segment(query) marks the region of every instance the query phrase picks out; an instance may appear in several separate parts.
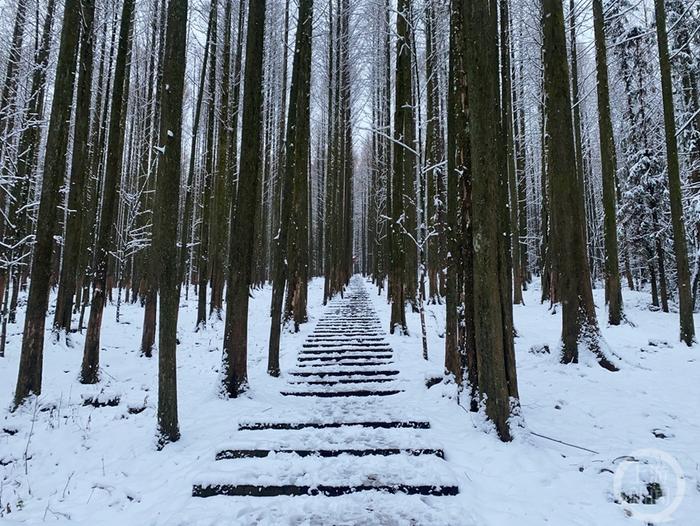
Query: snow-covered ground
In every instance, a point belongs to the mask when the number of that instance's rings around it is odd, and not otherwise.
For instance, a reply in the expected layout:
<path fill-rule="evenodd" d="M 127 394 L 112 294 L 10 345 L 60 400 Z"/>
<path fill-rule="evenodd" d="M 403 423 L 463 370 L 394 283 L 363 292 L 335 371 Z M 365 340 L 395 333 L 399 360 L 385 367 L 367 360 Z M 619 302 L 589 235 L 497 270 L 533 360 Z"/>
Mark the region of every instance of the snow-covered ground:
<path fill-rule="evenodd" d="M 677 342 L 677 315 L 649 311 L 647 294 L 625 291 L 625 308 L 631 324 L 601 328 L 611 349 L 619 358 L 620 372 L 609 373 L 584 354 L 581 365 L 559 365 L 556 354 L 561 319 L 539 303 L 536 288 L 525 293 L 526 306 L 515 306 L 517 361 L 523 419 L 513 442 L 503 445 L 480 415 L 470 413 L 456 403 L 454 385 L 447 382 L 427 388 L 425 380 L 442 374 L 444 308 L 430 305 L 427 316 L 430 360 L 422 361 L 418 315 L 408 312 L 410 336 L 389 336 L 404 393 L 375 402 L 343 403 L 282 396 L 290 377 L 270 378 L 266 374 L 270 289 L 255 292 L 251 305 L 249 360 L 250 390 L 238 400 L 221 399 L 217 391 L 223 323 L 218 321 L 204 331 L 193 333 L 197 299 L 182 302 L 178 359 L 179 410 L 182 439 L 160 451 L 155 451 L 156 360 L 138 356 L 142 310 L 136 306 L 123 306 L 121 323 L 115 323 L 113 306 L 106 313 L 102 341 L 102 382 L 95 386 L 82 386 L 77 380 L 84 336 L 72 335 L 72 347 L 63 342 L 46 344 L 43 395 L 14 413 L 8 411 L 16 378 L 23 318 L 9 328 L 7 355 L 0 363 L 0 524 L 59 522 L 92 525 L 346 524 L 553 525 L 634 525 L 641 512 L 658 514 L 649 523 L 667 517 L 680 526 L 697 525 L 700 514 L 700 345 L 690 349 Z M 270 438 L 263 432 L 238 432 L 238 422 L 331 418 L 350 409 L 360 416 L 430 419 L 432 427 L 424 433 L 400 434 L 381 429 L 380 438 L 389 442 L 408 438 L 410 447 L 443 447 L 446 459 L 445 471 L 433 475 L 457 480 L 461 493 L 455 497 L 429 497 L 360 493 L 338 497 L 191 497 L 193 483 L 214 471 L 214 455 L 221 447 L 265 444 Z M 298 334 L 283 334 L 282 371 L 293 369 L 300 346 L 322 316 L 322 280 L 313 280 L 309 292 L 310 320 Z M 350 470 L 400 471 L 405 476 L 431 469 L 419 456 L 411 460 L 365 457 L 340 461 Z M 305 477 L 329 459 L 308 458 L 293 462 L 273 457 L 261 479 L 280 470 L 280 477 Z M 308 448 L 323 443 L 369 440 L 360 432 L 307 431 L 294 436 Z M 641 493 L 634 481 L 660 482 L 664 495 L 654 505 L 619 504 L 620 494 Z M 385 300 L 368 284 L 378 316 L 386 326 L 390 315 Z M 119 398 L 117 406 L 96 408 L 82 403 L 85 398 L 98 396 L 103 400 Z M 645 457 L 665 461 L 659 469 L 628 460 Z M 254 477 L 249 461 L 241 461 L 240 471 Z M 532 353 L 531 348 L 548 345 L 552 354 Z M 602 291 L 595 291 L 602 321 Z M 684 490 L 678 506 L 673 501 L 679 490 Z M 544 439 L 534 432 L 569 444 Z"/>

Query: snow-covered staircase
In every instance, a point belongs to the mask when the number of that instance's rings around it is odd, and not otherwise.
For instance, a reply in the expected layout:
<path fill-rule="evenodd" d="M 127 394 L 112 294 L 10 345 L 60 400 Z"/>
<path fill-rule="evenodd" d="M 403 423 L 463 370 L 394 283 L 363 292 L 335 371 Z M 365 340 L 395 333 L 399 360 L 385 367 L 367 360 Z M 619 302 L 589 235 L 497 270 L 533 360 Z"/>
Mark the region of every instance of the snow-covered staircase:
<path fill-rule="evenodd" d="M 290 397 L 302 397 L 311 418 L 296 421 L 290 418 L 272 419 L 239 423 L 234 443 L 223 445 L 214 455 L 213 467 L 193 483 L 193 497 L 209 497 L 221 495 L 244 497 L 334 497 L 366 492 L 369 500 L 376 500 L 378 495 L 440 497 L 449 497 L 459 493 L 456 477 L 445 460 L 444 451 L 432 438 L 429 421 L 405 413 L 401 399 L 403 391 L 400 372 L 393 361 L 393 350 L 386 340 L 362 279 L 355 277 L 344 297 L 333 300 L 299 352 L 296 369 L 290 372 L 288 386 L 283 392 L 293 406 L 298 403 Z"/>

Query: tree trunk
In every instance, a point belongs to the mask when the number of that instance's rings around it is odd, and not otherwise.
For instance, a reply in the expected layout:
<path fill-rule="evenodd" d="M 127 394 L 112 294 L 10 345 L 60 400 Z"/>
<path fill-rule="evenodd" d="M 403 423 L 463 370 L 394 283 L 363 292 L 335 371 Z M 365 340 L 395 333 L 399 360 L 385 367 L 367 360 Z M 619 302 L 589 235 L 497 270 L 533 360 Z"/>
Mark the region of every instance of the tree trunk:
<path fill-rule="evenodd" d="M 197 330 L 206 326 L 207 314 L 207 290 L 209 283 L 210 222 L 211 216 L 212 187 L 216 176 L 215 171 L 215 157 L 216 153 L 215 136 L 216 104 L 217 52 L 218 43 L 217 30 L 218 7 L 216 0 L 211 3 L 212 14 L 210 62 L 208 86 L 207 117 L 206 146 L 205 166 L 202 175 L 200 230 L 199 241 L 197 248 L 198 294 L 198 305 L 196 326 Z"/>
<path fill-rule="evenodd" d="M 620 275 L 617 237 L 616 204 L 616 190 L 617 160 L 610 108 L 610 100 L 608 82 L 607 57 L 602 0 L 593 0 L 594 30 L 595 37 L 598 99 L 598 121 L 600 133 L 600 144 L 602 164 L 605 252 L 606 295 L 608 299 L 608 320 L 611 325 L 619 325 L 623 315 L 623 306 Z"/>
<path fill-rule="evenodd" d="M 514 351 L 512 319 L 512 297 L 507 239 L 503 234 L 508 228 L 507 200 L 508 196 L 508 176 L 506 159 L 501 158 L 505 148 L 500 119 L 499 94 L 498 20 L 495 0 L 479 0 L 471 3 L 467 10 L 467 78 L 470 87 L 469 96 L 472 190 L 472 214 L 470 218 L 473 230 L 474 277 L 473 284 L 474 339 L 478 369 L 478 389 L 488 417 L 495 424 L 500 440 L 509 441 L 512 437 L 508 422 L 518 397 Z"/>
<path fill-rule="evenodd" d="M 592 293 L 585 235 L 585 216 L 581 182 L 576 174 L 576 158 L 573 131 L 571 99 L 562 3 L 558 0 L 544 0 L 542 19 L 544 39 L 544 78 L 545 82 L 548 147 L 547 156 L 547 172 L 550 176 L 552 208 L 552 225 L 556 227 L 554 234 L 556 269 L 558 276 L 557 290 L 562 304 L 562 340 L 563 346 L 562 363 L 578 363 L 579 345 L 583 344 L 596 355 L 600 364 L 608 370 L 616 370 L 615 366 L 605 357 L 600 347 L 600 332 L 598 327 Z"/>
<path fill-rule="evenodd" d="M 680 174 L 676 136 L 676 129 L 673 96 L 673 91 L 666 24 L 666 14 L 664 0 L 655 0 L 656 24 L 660 66 L 664 115 L 669 193 L 673 234 L 673 243 L 676 260 L 679 295 L 680 327 L 680 339 L 689 346 L 693 344 L 695 337 L 692 296 L 690 284 L 690 276 L 684 223 Z"/>
<path fill-rule="evenodd" d="M 68 200 L 68 210 L 64 238 L 63 257 L 54 320 L 54 330 L 69 333 L 71 328 L 71 318 L 77 278 L 83 205 L 82 201 L 85 176 L 88 170 L 88 143 L 92 87 L 93 49 L 93 25 L 95 6 L 94 0 L 81 0 L 81 36 L 79 72 L 78 76 L 74 139 Z"/>
<path fill-rule="evenodd" d="M 279 228 L 276 236 L 272 304 L 271 308 L 272 318 L 268 359 L 268 373 L 273 376 L 279 376 L 279 352 L 283 297 L 287 275 L 287 239 L 291 213 L 296 215 L 292 228 L 298 228 L 298 200 L 296 183 L 299 178 L 308 178 L 308 158 L 310 134 L 310 90 L 311 68 L 311 49 L 313 4 L 313 0 L 302 0 L 299 5 L 298 25 L 296 37 L 290 96 L 289 116 L 287 122 L 286 155 L 281 185 L 281 207 Z M 292 243 L 289 248 L 298 251 L 301 247 Z M 299 235 L 293 232 L 292 237 Z M 303 184 L 301 190 L 306 190 Z"/>
<path fill-rule="evenodd" d="M 227 294 L 226 318 L 224 340 L 224 388 L 229 397 L 236 397 L 247 388 L 247 332 L 250 278 L 253 264 L 254 233 L 251 227 L 256 214 L 260 167 L 262 94 L 259 88 L 262 83 L 262 59 L 266 0 L 249 0 L 246 46 L 246 63 L 244 77 L 241 158 L 235 216 L 232 220 L 229 247 L 231 258 Z"/>
<path fill-rule="evenodd" d="M 30 394 L 41 395 L 45 317 L 48 306 L 52 251 L 59 192 L 65 171 L 70 129 L 71 114 L 79 34 L 75 29 L 80 22 L 79 0 L 66 0 L 54 89 L 54 95 L 46 147 L 46 156 L 37 222 L 34 255 L 24 328 L 18 377 L 13 406 L 19 406 Z"/>
<path fill-rule="evenodd" d="M 158 442 L 160 447 L 169 442 L 177 441 L 180 436 L 177 409 L 176 351 L 177 343 L 177 327 L 179 300 L 179 278 L 176 241 L 178 209 L 181 178 L 182 109 L 186 63 L 187 15 L 188 0 L 170 0 L 167 12 L 167 27 L 163 61 L 163 90 L 161 95 L 160 144 L 162 148 L 160 155 L 156 191 L 155 240 L 155 253 L 159 258 L 159 280 L 160 302 L 159 316 L 158 405 Z"/>
<path fill-rule="evenodd" d="M 512 262 L 512 280 L 513 296 L 512 300 L 514 304 L 524 304 L 522 292 L 523 284 L 519 234 L 520 230 L 518 196 L 517 171 L 514 135 L 513 103 L 511 69 L 511 34 L 509 10 L 509 0 L 499 0 L 500 6 L 500 49 L 501 65 L 500 69 L 501 83 L 501 116 L 502 130 L 504 137 L 504 150 L 506 161 L 509 199 L 508 210 L 509 214 L 508 229 L 510 245 L 509 257 Z"/>
<path fill-rule="evenodd" d="M 93 269 L 93 290 L 81 371 L 81 383 L 90 384 L 99 381 L 99 359 L 101 326 L 108 285 L 108 277 L 109 253 L 112 246 L 115 215 L 118 199 L 118 191 L 123 159 L 125 122 L 128 99 L 129 69 L 129 57 L 131 48 L 134 4 L 135 0 L 124 0 L 115 69 L 107 148 L 106 167 L 101 212 L 95 248 L 95 259 Z"/>

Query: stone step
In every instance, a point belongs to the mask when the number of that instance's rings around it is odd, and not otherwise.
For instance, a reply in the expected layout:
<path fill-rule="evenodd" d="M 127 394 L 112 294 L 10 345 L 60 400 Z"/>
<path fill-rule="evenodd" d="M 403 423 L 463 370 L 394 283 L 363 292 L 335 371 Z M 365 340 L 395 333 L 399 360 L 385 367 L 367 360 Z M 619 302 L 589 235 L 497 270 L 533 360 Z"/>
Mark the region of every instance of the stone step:
<path fill-rule="evenodd" d="M 306 343 L 302 344 L 302 348 L 308 348 L 331 347 L 339 347 L 338 343 L 332 342 L 314 342 L 312 343 Z M 376 349 L 379 344 L 377 343 L 363 343 L 347 342 L 342 345 L 351 347 L 364 348 L 371 348 Z M 386 348 L 386 344 L 382 347 Z"/>
<path fill-rule="evenodd" d="M 355 367 L 360 366 L 364 367 L 373 366 L 380 366 L 389 365 L 394 362 L 390 360 L 377 360 L 373 361 L 357 362 L 358 361 L 343 362 L 339 361 L 333 364 L 334 367 Z M 302 368 L 306 368 L 323 367 L 329 365 L 324 363 L 306 363 L 302 364 L 298 364 L 297 367 Z"/>
<path fill-rule="evenodd" d="M 354 359 L 355 360 L 390 359 L 394 356 L 391 354 L 376 354 L 354 355 L 343 353 L 329 356 L 313 356 L 305 357 L 300 355 L 297 360 L 300 362 L 325 361 L 333 361 Z"/>
<path fill-rule="evenodd" d="M 340 336 L 333 334 L 327 335 L 310 335 L 305 342 L 310 343 L 317 342 L 321 343 L 337 341 L 359 343 L 371 343 L 384 342 L 386 341 L 384 337 L 379 335 L 375 336 L 352 337 Z"/>
<path fill-rule="evenodd" d="M 294 382 L 290 382 L 290 385 L 325 385 L 330 386 L 342 384 L 348 384 L 381 383 L 395 381 L 395 378 L 358 378 L 356 379 L 323 380 L 314 380 Z"/>
<path fill-rule="evenodd" d="M 323 449 L 317 450 L 305 449 L 227 449 L 220 451 L 216 454 L 216 460 L 223 460 L 247 458 L 264 458 L 272 454 L 293 454 L 302 457 L 316 456 L 325 458 L 336 457 L 342 455 L 347 455 L 360 457 L 367 456 L 387 456 L 404 454 L 413 456 L 426 455 L 433 455 L 438 457 L 444 459 L 444 451 L 440 449 L 412 448 L 407 449 L 397 448 L 373 448 L 371 449 Z"/>
<path fill-rule="evenodd" d="M 383 337 L 382 333 L 378 331 L 358 331 L 350 330 L 348 331 L 316 331 L 309 337 L 320 338 L 326 338 L 330 337 L 337 338 L 344 338 L 373 337 Z"/>
<path fill-rule="evenodd" d="M 395 370 L 379 369 L 360 369 L 358 370 L 330 370 L 322 371 L 318 370 L 313 372 L 307 371 L 294 371 L 290 373 L 290 375 L 304 377 L 317 376 L 321 377 L 330 376 L 354 376 L 358 375 L 365 376 L 391 376 L 398 375 L 399 371 Z"/>
<path fill-rule="evenodd" d="M 389 390 L 381 391 L 361 390 L 337 391 L 330 391 L 325 390 L 321 391 L 290 391 L 280 393 L 284 396 L 313 397 L 333 398 L 338 397 L 359 397 L 382 396 L 390 396 L 398 394 L 403 391 L 399 390 Z"/>
<path fill-rule="evenodd" d="M 227 484 L 205 485 L 198 484 L 193 486 L 192 497 L 233 496 L 256 496 L 260 497 L 283 496 L 321 496 L 332 497 L 367 491 L 375 491 L 393 494 L 400 493 L 411 495 L 436 496 L 453 496 L 459 494 L 458 486 L 408 485 L 403 484 L 383 485 L 334 486 L 328 485 L 307 486 L 301 485 L 281 485 L 277 486 L 267 485 L 245 485 Z"/>
<path fill-rule="evenodd" d="M 376 348 L 350 348 L 350 349 L 339 347 L 337 349 L 315 348 L 307 348 L 300 351 L 299 355 L 319 355 L 338 354 L 350 352 L 363 354 L 370 353 L 380 353 L 393 352 L 393 350 L 384 347 Z"/>
<path fill-rule="evenodd" d="M 376 429 L 429 429 L 431 424 L 427 421 L 409 421 L 392 420 L 390 421 L 355 421 L 333 422 L 247 422 L 239 423 L 238 431 L 248 430 L 252 431 L 263 430 L 298 430 L 311 428 L 312 429 L 330 429 L 352 427 L 358 427 Z"/>

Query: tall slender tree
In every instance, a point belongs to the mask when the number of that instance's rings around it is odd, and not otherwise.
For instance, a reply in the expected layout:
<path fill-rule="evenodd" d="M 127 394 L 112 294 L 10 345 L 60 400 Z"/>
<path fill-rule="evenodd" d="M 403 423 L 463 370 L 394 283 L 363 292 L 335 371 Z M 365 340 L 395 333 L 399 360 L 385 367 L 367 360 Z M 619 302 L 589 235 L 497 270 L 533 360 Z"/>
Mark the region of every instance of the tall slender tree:
<path fill-rule="evenodd" d="M 497 5 L 495 0 L 474 0 L 467 8 L 467 78 L 469 86 L 469 96 L 472 190 L 472 207 L 469 219 L 472 223 L 473 231 L 474 276 L 472 293 L 475 317 L 474 332 L 479 393 L 487 415 L 495 424 L 499 436 L 504 442 L 511 439 L 509 420 L 513 413 L 518 396 L 513 337 L 511 284 L 507 240 L 502 234 L 508 229 L 508 215 L 507 211 L 508 185 L 507 165 L 502 156 L 505 136 L 501 130 L 499 96 L 500 91 Z"/>
<path fill-rule="evenodd" d="M 416 278 L 409 275 L 407 250 L 415 250 L 410 245 L 405 218 L 406 194 L 410 192 L 415 174 L 415 145 L 413 139 L 415 131 L 415 123 L 413 113 L 411 53 L 411 0 L 399 0 L 396 18 L 396 31 L 397 35 L 396 48 L 394 128 L 394 138 L 392 174 L 392 251 L 390 272 L 391 310 L 390 331 L 392 335 L 397 328 L 400 333 L 408 333 L 405 311 L 405 303 L 411 299 L 407 296 L 408 292 L 407 281 Z"/>
<path fill-rule="evenodd" d="M 224 390 L 229 397 L 236 397 L 247 388 L 247 356 L 249 289 L 253 265 L 254 232 L 251 227 L 256 214 L 260 163 L 262 97 L 260 87 L 262 80 L 262 59 L 266 0 L 249 0 L 246 45 L 246 59 L 244 76 L 241 157 L 235 211 L 230 232 L 229 252 L 231 256 L 226 303 L 226 316 L 223 348 Z"/>
<path fill-rule="evenodd" d="M 88 141 L 92 92 L 93 50 L 94 43 L 93 32 L 93 25 L 95 6 L 94 0 L 81 0 L 81 34 L 79 71 L 78 76 L 73 152 L 72 154 L 67 216 L 64 237 L 63 257 L 54 320 L 54 330 L 69 333 L 71 328 L 71 318 L 78 274 L 78 264 L 80 241 L 80 229 L 82 221 L 82 207 L 83 189 L 88 166 Z"/>
<path fill-rule="evenodd" d="M 298 20 L 290 94 L 289 116 L 287 120 L 286 161 L 283 172 L 280 222 L 276 238 L 273 286 L 271 311 L 272 315 L 268 360 L 268 373 L 274 376 L 279 376 L 279 351 L 283 296 L 287 272 L 287 239 L 289 227 L 300 228 L 297 224 L 290 225 L 289 220 L 292 213 L 296 214 L 301 204 L 297 202 L 295 180 L 302 178 L 306 180 L 308 176 L 308 162 L 310 135 L 311 46 L 313 19 L 313 0 L 301 0 L 299 5 Z M 291 245 L 290 250 L 300 250 L 299 246 Z M 300 185 L 301 192 L 305 190 L 304 185 Z M 299 235 L 293 232 L 292 236 Z"/>
<path fill-rule="evenodd" d="M 567 363 L 579 362 L 579 346 L 583 345 L 596 354 L 601 365 L 610 370 L 616 370 L 615 365 L 607 359 L 601 348 L 601 337 L 597 321 L 593 299 L 584 227 L 585 219 L 582 185 L 577 176 L 573 129 L 569 71 L 567 59 L 563 9 L 561 0 L 543 0 L 542 21 L 544 57 L 544 86 L 546 97 L 545 107 L 548 143 L 546 155 L 552 205 L 551 220 L 557 276 L 557 289 L 562 305 L 562 362 Z"/>
<path fill-rule="evenodd" d="M 623 306 L 619 268 L 617 229 L 616 191 L 617 159 L 611 116 L 606 43 L 602 0 L 593 0 L 593 7 L 597 84 L 598 108 L 598 119 L 602 168 L 605 248 L 605 260 L 606 294 L 608 302 L 608 320 L 611 325 L 620 325 L 623 313 Z"/>
<path fill-rule="evenodd" d="M 159 291 L 160 295 L 158 365 L 158 440 L 160 446 L 178 440 L 180 436 L 178 423 L 176 365 L 177 327 L 179 300 L 179 279 L 176 241 L 177 237 L 177 222 L 181 177 L 182 107 L 185 79 L 188 0 L 169 0 L 167 12 L 167 26 L 163 62 L 163 81 L 160 105 L 161 109 L 158 171 L 157 176 L 154 248 L 159 260 Z"/>
<path fill-rule="evenodd" d="M 34 256 L 26 313 L 18 377 L 14 400 L 15 407 L 19 405 L 31 394 L 41 395 L 45 319 L 49 297 L 52 252 L 60 185 L 63 180 L 66 168 L 76 62 L 80 34 L 74 29 L 80 25 L 80 13 L 79 0 L 66 0 L 54 88 L 54 94 L 46 146 L 46 154 L 35 241 Z"/>
<path fill-rule="evenodd" d="M 116 59 L 107 145 L 106 167 L 104 179 L 101 211 L 95 247 L 93 273 L 93 288 L 81 370 L 81 382 L 87 384 L 96 383 L 99 379 L 100 338 L 104 309 L 107 298 L 109 254 L 114 240 L 114 225 L 119 195 L 119 186 L 122 173 L 125 133 L 125 123 L 128 101 L 128 89 L 130 68 L 129 57 L 131 48 L 133 24 L 133 17 L 135 0 L 124 0 Z"/>
<path fill-rule="evenodd" d="M 673 235 L 673 243 L 676 260 L 679 295 L 680 339 L 689 346 L 695 342 L 695 331 L 693 313 L 692 291 L 690 285 L 690 273 L 687 252 L 687 245 L 683 215 L 681 186 L 673 95 L 673 90 L 666 23 L 666 12 L 664 0 L 655 0 L 655 10 L 661 79 L 667 163 L 669 194 Z"/>

